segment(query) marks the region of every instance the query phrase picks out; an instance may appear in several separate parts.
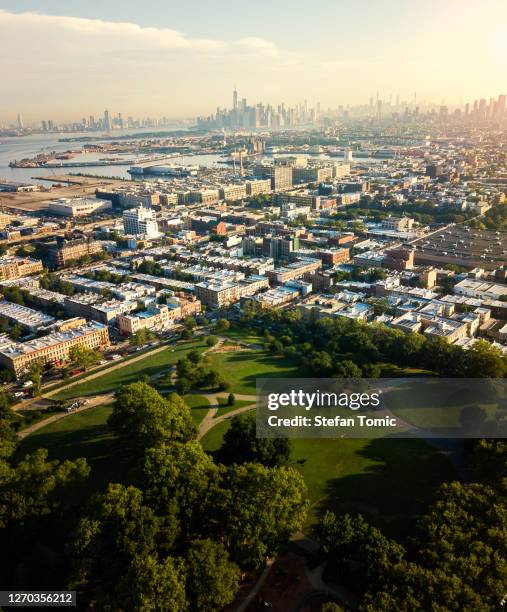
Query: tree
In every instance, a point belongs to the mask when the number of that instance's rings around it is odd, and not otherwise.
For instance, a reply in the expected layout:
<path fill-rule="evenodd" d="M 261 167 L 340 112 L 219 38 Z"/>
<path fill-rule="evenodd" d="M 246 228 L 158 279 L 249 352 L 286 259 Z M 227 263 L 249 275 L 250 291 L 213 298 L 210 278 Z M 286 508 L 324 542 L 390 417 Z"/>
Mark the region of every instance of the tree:
<path fill-rule="evenodd" d="M 82 345 L 74 345 L 69 352 L 69 356 L 72 362 L 76 364 L 79 367 L 86 371 L 89 367 L 97 363 L 101 360 L 101 355 L 99 352 Z"/>
<path fill-rule="evenodd" d="M 187 330 L 193 330 L 197 325 L 195 318 L 191 316 L 187 316 L 184 320 L 183 322 Z"/>
<path fill-rule="evenodd" d="M 192 542 L 186 555 L 187 575 L 187 592 L 191 609 L 206 612 L 211 612 L 221 609 L 232 602 L 237 591 L 240 573 L 237 565 L 229 560 L 227 551 L 222 544 L 206 539 Z"/>
<path fill-rule="evenodd" d="M 222 333 L 230 329 L 230 323 L 227 319 L 221 318 L 216 322 L 215 327 L 215 331 L 218 333 Z"/>
<path fill-rule="evenodd" d="M 142 492 L 133 486 L 128 487 L 118 484 L 110 484 L 104 494 L 96 494 L 92 501 L 90 511 L 80 520 L 69 549 L 73 560 L 72 586 L 96 586 L 102 584 L 106 587 L 102 597 L 114 605 L 116 597 L 121 597 L 121 588 L 117 593 L 114 586 L 122 584 L 122 580 L 136 557 L 145 558 L 156 553 L 157 544 L 158 520 L 153 511 L 144 504 Z"/>
<path fill-rule="evenodd" d="M 116 392 L 113 410 L 108 420 L 108 424 L 117 435 L 134 449 L 140 452 L 147 448 L 159 445 L 169 441 L 184 441 L 195 437 L 195 428 L 188 407 L 178 395 L 173 394 L 167 399 L 161 396 L 155 389 L 143 382 L 136 382 L 121 388 Z"/>
<path fill-rule="evenodd" d="M 215 489 L 212 503 L 208 511 L 216 534 L 230 552 L 231 558 L 241 566 L 260 567 L 264 564 L 267 557 L 275 555 L 282 544 L 286 543 L 293 532 L 301 529 L 306 517 L 308 506 L 306 485 L 300 473 L 292 467 L 268 468 L 258 464 L 244 464 L 221 468 L 221 483 Z"/>
<path fill-rule="evenodd" d="M 156 338 L 156 334 L 152 331 L 146 328 L 141 328 L 130 337 L 129 340 L 130 345 L 133 346 L 140 347 L 145 345 Z"/>
<path fill-rule="evenodd" d="M 28 370 L 25 376 L 25 380 L 31 380 L 33 383 L 32 389 L 32 393 L 33 397 L 38 397 L 41 392 L 42 376 L 44 369 L 44 362 L 41 360 L 36 360 L 31 362 Z"/>
<path fill-rule="evenodd" d="M 9 334 L 12 339 L 14 340 L 18 340 L 22 335 L 22 330 L 21 326 L 17 323 L 15 323 L 10 330 Z"/>
<path fill-rule="evenodd" d="M 21 523 L 30 518 L 40 518 L 48 515 L 55 511 L 62 503 L 62 495 L 65 490 L 82 488 L 89 473 L 89 469 L 84 459 L 78 459 L 74 461 L 47 461 L 48 453 L 46 449 L 39 449 L 33 453 L 25 456 L 19 461 L 0 461 L 0 528 L 14 521 Z"/>
<path fill-rule="evenodd" d="M 14 427 L 15 416 L 11 408 L 12 401 L 10 397 L 2 391 L 0 391 L 0 461 L 11 456 L 16 448 L 18 440 Z"/>
<path fill-rule="evenodd" d="M 471 378 L 504 378 L 507 374 L 507 362 L 498 348 L 483 340 L 479 340 L 470 348 L 467 354 L 467 375 Z"/>
<path fill-rule="evenodd" d="M 196 365 L 200 363 L 201 359 L 201 353 L 197 350 L 192 350 L 187 354 L 187 358 L 192 364 Z"/>
<path fill-rule="evenodd" d="M 345 581 L 353 586 L 361 592 L 365 592 L 367 588 L 381 587 L 390 566 L 403 560 L 405 552 L 403 548 L 395 542 L 386 538 L 378 529 L 369 525 L 361 515 L 353 518 L 349 515 L 338 517 L 333 513 L 328 511 L 316 528 L 317 538 L 321 545 L 326 560 L 331 569 L 331 573 L 337 577 L 336 581 Z"/>
<path fill-rule="evenodd" d="M 133 559 L 124 577 L 120 580 L 112 601 L 114 609 L 149 611 L 160 612 L 158 611 L 185 612 L 189 609 L 185 592 L 185 567 L 182 560 L 167 556 L 162 562 L 154 555 L 142 556 L 137 554 Z"/>
<path fill-rule="evenodd" d="M 192 537 L 202 529 L 202 525 L 207 522 L 206 509 L 210 505 L 209 496 L 217 475 L 217 469 L 211 458 L 197 441 L 183 443 L 175 443 L 157 448 L 152 448 L 147 451 L 139 466 L 138 479 L 139 485 L 145 492 L 146 501 L 154 508 L 159 516 L 175 516 L 185 538 Z"/>
<path fill-rule="evenodd" d="M 286 464 L 289 460 L 292 446 L 288 438 L 258 438 L 256 434 L 256 419 L 253 413 L 233 417 L 230 427 L 224 436 L 223 443 L 219 453 L 220 459 L 226 464 L 254 462 L 260 463 L 268 467 L 272 467 Z"/>
<path fill-rule="evenodd" d="M 337 363 L 334 369 L 336 377 L 345 379 L 350 378 L 362 378 L 362 372 L 360 368 L 356 364 L 350 360 L 344 360 Z"/>
<path fill-rule="evenodd" d="M 211 348 L 217 344 L 218 340 L 216 337 L 217 336 L 208 336 L 205 341 L 207 346 Z"/>
<path fill-rule="evenodd" d="M 214 370 L 208 370 L 202 380 L 201 386 L 205 388 L 218 389 L 222 389 L 226 383 L 224 379 L 220 373 Z"/>
<path fill-rule="evenodd" d="M 230 406 L 234 406 L 235 402 L 235 396 L 233 393 L 229 393 L 227 400 L 227 405 Z"/>

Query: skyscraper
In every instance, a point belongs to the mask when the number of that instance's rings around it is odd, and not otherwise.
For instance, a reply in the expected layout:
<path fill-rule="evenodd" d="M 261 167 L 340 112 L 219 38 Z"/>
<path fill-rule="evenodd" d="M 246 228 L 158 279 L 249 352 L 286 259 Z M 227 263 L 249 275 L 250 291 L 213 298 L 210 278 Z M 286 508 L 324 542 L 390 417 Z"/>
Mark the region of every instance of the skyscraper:
<path fill-rule="evenodd" d="M 18 114 L 17 117 L 17 125 L 18 129 L 23 129 L 23 122 L 21 114 Z"/>
<path fill-rule="evenodd" d="M 103 124 L 103 129 L 107 131 L 110 131 L 111 127 L 111 123 L 109 115 L 109 111 L 107 109 L 104 111 Z"/>
<path fill-rule="evenodd" d="M 233 94 L 233 109 L 236 111 L 238 108 L 238 93 L 236 89 L 234 89 Z"/>

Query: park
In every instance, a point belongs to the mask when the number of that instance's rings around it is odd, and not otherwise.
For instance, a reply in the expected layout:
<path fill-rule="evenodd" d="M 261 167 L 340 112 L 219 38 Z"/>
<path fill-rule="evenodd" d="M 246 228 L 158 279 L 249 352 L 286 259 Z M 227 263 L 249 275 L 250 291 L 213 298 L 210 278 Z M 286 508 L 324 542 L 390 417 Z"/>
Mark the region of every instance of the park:
<path fill-rule="evenodd" d="M 195 339 L 166 347 L 158 353 L 107 371 L 91 380 L 86 380 L 57 391 L 51 398 L 58 400 L 105 395 L 110 399 L 105 403 L 65 417 L 34 432 L 23 441 L 20 452 L 27 453 L 41 447 L 48 449 L 50 458 L 63 459 L 86 458 L 91 468 L 91 489 L 101 490 L 110 482 L 123 482 L 130 467 L 121 445 L 109 429 L 107 423 L 116 388 L 144 378 L 162 394 L 173 392 L 170 382 L 177 361 L 193 351 L 206 352 L 205 364 L 224 376 L 228 383 L 227 391 L 217 393 L 207 389 L 193 390 L 183 396 L 197 428 L 206 424 L 207 430 L 199 437 L 203 448 L 211 454 L 216 454 L 235 414 L 255 408 L 255 382 L 257 377 L 292 378 L 304 376 L 305 370 L 295 360 L 265 351 L 258 337 L 232 332 L 225 341 L 226 346 L 234 346 L 235 350 L 210 350 L 202 339 Z M 361 513 L 377 524 L 389 530 L 400 529 L 407 530 L 411 519 L 427 502 L 440 484 L 455 477 L 455 471 L 447 457 L 436 448 L 422 440 L 293 439 L 290 463 L 300 471 L 307 485 L 311 504 L 307 527 L 309 532 L 317 518 L 328 509 L 343 512 Z M 237 397 L 233 406 L 226 405 L 229 392 Z"/>

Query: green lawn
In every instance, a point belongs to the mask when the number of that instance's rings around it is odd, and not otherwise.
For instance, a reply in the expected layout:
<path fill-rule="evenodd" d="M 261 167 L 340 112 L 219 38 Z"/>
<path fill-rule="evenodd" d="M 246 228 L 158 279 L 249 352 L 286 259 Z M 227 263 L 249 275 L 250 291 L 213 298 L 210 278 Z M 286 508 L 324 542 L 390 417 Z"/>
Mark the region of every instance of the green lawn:
<path fill-rule="evenodd" d="M 203 447 L 206 451 L 211 453 L 219 449 L 222 444 L 223 437 L 230 426 L 231 420 L 227 419 L 219 423 L 214 427 L 201 439 L 201 443 Z"/>
<path fill-rule="evenodd" d="M 190 407 L 192 417 L 196 425 L 199 425 L 211 407 L 209 402 L 206 397 L 196 394 L 190 394 L 184 396 L 184 400 L 186 404 Z"/>
<path fill-rule="evenodd" d="M 448 459 L 432 446 L 420 439 L 394 439 L 385 438 L 373 440 L 353 439 L 292 439 L 293 447 L 292 460 L 304 476 L 309 492 L 312 508 L 310 520 L 328 508 L 340 512 L 360 512 L 371 520 L 387 527 L 391 524 L 404 528 L 406 520 L 429 501 L 436 487 L 442 482 L 456 478 L 456 474 Z"/>
<path fill-rule="evenodd" d="M 449 460 L 434 447 L 419 439 L 324 439 L 293 439 L 291 463 L 302 473 L 308 488 L 311 507 L 306 527 L 308 532 L 319 515 L 328 509 L 341 513 L 361 513 L 369 520 L 392 534 L 409 535 L 414 515 L 425 508 L 439 485 L 443 482 L 455 479 L 456 473 Z M 201 441 L 205 451 L 214 452 L 220 448 L 225 433 L 231 425 L 229 419 L 211 429 Z"/>
<path fill-rule="evenodd" d="M 255 406 L 255 401 L 247 400 L 235 400 L 234 406 L 229 406 L 227 403 L 227 398 L 220 397 L 218 398 L 219 406 L 218 411 L 216 416 L 219 417 L 234 411 L 245 406 L 254 404 Z"/>
<path fill-rule="evenodd" d="M 246 350 L 234 352 L 211 353 L 206 357 L 211 368 L 219 371 L 230 384 L 232 393 L 256 395 L 256 378 L 297 378 L 304 377 L 305 373 L 300 366 L 293 361 L 281 356 L 275 356 L 264 350 Z"/>
<path fill-rule="evenodd" d="M 245 329 L 233 328 L 218 335 L 229 338 L 231 341 L 242 342 L 249 343 L 247 344 L 263 345 L 265 341 L 265 338 L 251 329 Z"/>
<path fill-rule="evenodd" d="M 32 452 L 38 448 L 43 447 L 48 450 L 50 459 L 73 460 L 80 457 L 86 458 L 91 468 L 90 481 L 91 489 L 104 488 L 110 482 L 118 482 L 130 467 L 127 453 L 122 452 L 122 448 L 120 444 L 107 427 L 107 419 L 112 410 L 111 405 L 101 405 L 86 410 L 82 412 L 67 416 L 44 427 L 22 441 L 20 451 L 24 453 Z"/>
<path fill-rule="evenodd" d="M 167 369 L 170 365 L 174 364 L 191 350 L 204 350 L 206 346 L 203 340 L 195 340 L 190 342 L 169 346 L 164 350 L 132 363 L 128 363 L 124 366 L 98 377 L 63 390 L 51 397 L 54 399 L 66 399 L 91 395 L 96 395 L 115 391 L 119 386 L 137 381 L 141 375 L 153 376 Z"/>

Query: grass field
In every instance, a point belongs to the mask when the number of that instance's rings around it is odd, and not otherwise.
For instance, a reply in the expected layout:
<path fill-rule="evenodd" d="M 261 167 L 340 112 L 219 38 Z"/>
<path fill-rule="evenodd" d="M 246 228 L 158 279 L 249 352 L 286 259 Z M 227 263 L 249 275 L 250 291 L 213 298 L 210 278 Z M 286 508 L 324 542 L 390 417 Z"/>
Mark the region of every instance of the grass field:
<path fill-rule="evenodd" d="M 86 458 L 91 468 L 90 481 L 92 489 L 103 488 L 110 482 L 119 482 L 130 466 L 127 453 L 123 453 L 119 442 L 108 429 L 107 420 L 112 410 L 111 405 L 100 405 L 66 417 L 54 422 L 39 430 L 23 440 L 20 450 L 23 454 L 31 452 L 40 447 L 47 448 L 50 459 L 73 460 L 80 457 Z"/>
<path fill-rule="evenodd" d="M 137 381 L 141 375 L 153 376 L 167 369 L 190 351 L 195 349 L 204 350 L 206 346 L 203 340 L 195 340 L 189 342 L 170 346 L 154 355 L 149 355 L 145 358 L 118 368 L 106 374 L 63 390 L 53 396 L 52 399 L 66 399 L 91 395 L 96 395 L 115 391 L 119 386 Z"/>
<path fill-rule="evenodd" d="M 293 439 L 292 460 L 301 472 L 308 487 L 312 505 L 310 521 L 328 508 L 339 512 L 360 512 L 371 520 L 387 527 L 391 524 L 401 527 L 409 517 L 426 504 L 437 486 L 442 482 L 454 479 L 456 474 L 448 459 L 422 439 L 394 439 L 385 438 L 373 440 L 353 439 L 319 439 Z"/>
<path fill-rule="evenodd" d="M 227 419 L 219 423 L 214 427 L 201 439 L 201 443 L 203 447 L 206 451 L 211 453 L 219 449 L 222 444 L 223 437 L 230 426 L 231 420 Z"/>
<path fill-rule="evenodd" d="M 218 400 L 220 406 L 219 407 L 217 413 L 217 417 L 225 415 L 238 409 L 246 406 L 254 404 L 255 406 L 255 401 L 247 400 L 235 400 L 234 406 L 229 406 L 227 403 L 227 398 L 219 397 Z"/>
<path fill-rule="evenodd" d="M 393 534 L 397 532 L 407 535 L 410 530 L 412 516 L 426 507 L 437 487 L 443 482 L 455 479 L 457 474 L 448 459 L 432 446 L 420 439 L 384 439 L 375 440 L 355 439 L 293 439 L 291 462 L 302 474 L 307 485 L 311 506 L 306 527 L 307 532 L 320 514 L 329 509 L 341 513 L 360 513 Z M 220 448 L 225 433 L 230 426 L 230 420 L 226 420 L 210 430 L 201 441 L 204 449 L 212 453 Z"/>
<path fill-rule="evenodd" d="M 303 377 L 305 374 L 299 366 L 293 361 L 281 356 L 275 356 L 263 350 L 246 350 L 229 353 L 211 353 L 206 357 L 210 367 L 222 373 L 231 386 L 230 390 L 234 393 L 255 395 L 256 391 L 256 378 L 284 378 Z"/>
<path fill-rule="evenodd" d="M 228 338 L 232 341 L 249 343 L 247 344 L 261 345 L 265 342 L 265 338 L 261 335 L 257 334 L 255 331 L 247 329 L 231 328 L 233 329 L 228 330 L 220 335 L 224 336 Z"/>
<path fill-rule="evenodd" d="M 196 394 L 189 394 L 184 396 L 184 402 L 189 406 L 191 410 L 191 414 L 195 424 L 199 425 L 211 407 L 209 402 L 206 397 Z"/>

